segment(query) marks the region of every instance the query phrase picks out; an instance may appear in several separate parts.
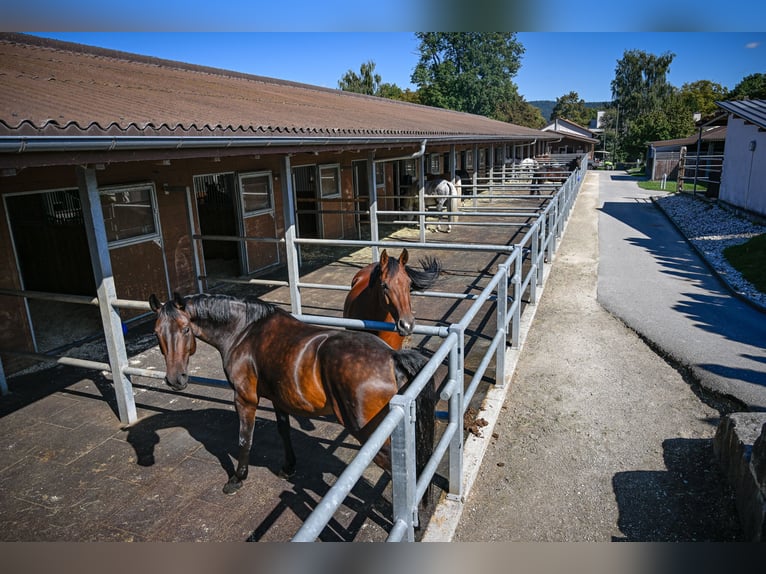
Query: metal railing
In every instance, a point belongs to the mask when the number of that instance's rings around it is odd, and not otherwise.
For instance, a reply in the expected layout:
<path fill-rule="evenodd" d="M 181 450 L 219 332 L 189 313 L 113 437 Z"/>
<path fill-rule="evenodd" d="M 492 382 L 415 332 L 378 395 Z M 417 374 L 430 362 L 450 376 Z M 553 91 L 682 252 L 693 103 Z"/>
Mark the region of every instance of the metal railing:
<path fill-rule="evenodd" d="M 414 333 L 440 337 L 442 341 L 427 363 L 405 392 L 392 398 L 389 413 L 361 448 L 294 537 L 294 541 L 316 540 L 382 446 L 390 437 L 392 453 L 393 526 L 388 537 L 389 541 L 414 540 L 414 527 L 418 524 L 417 508 L 444 457 L 448 457 L 448 497 L 460 499 L 463 490 L 462 450 L 464 413 L 493 360 L 495 364 L 494 383 L 503 386 L 510 374 L 505 372 L 504 354 L 507 340 L 516 349 L 519 345 L 522 304 L 525 295 L 529 304 L 537 303 L 537 290 L 544 280 L 544 262 L 551 262 L 581 183 L 588 158 L 582 157 L 580 166 L 534 215 L 534 222 L 522 224 L 528 229 L 520 241 L 513 245 L 499 245 L 428 243 L 426 248 L 493 252 L 505 255 L 497 271 L 478 295 L 426 292 L 424 296 L 456 297 L 473 301 L 459 322 L 446 326 L 416 326 Z M 415 432 L 414 401 L 446 360 L 447 374 L 439 390 L 441 399 L 448 402 L 447 424 L 420 476 L 415 475 Z M 313 284 L 301 282 L 294 265 L 298 244 L 315 244 L 356 246 L 417 247 L 427 244 L 390 241 L 357 241 L 299 238 L 286 233 L 286 249 L 292 250 L 293 266 L 289 280 L 281 283 L 289 286 L 294 316 L 306 322 L 338 327 L 394 330 L 393 324 L 307 315 L 300 313 L 300 292 L 301 288 L 347 289 L 346 286 Z M 496 332 L 477 364 L 470 381 L 465 381 L 466 330 L 488 302 L 496 304 Z M 65 357 L 2 350 L 28 358 L 112 372 L 114 379 L 131 375 L 163 379 L 165 375 L 162 371 L 136 368 L 123 363 L 119 373 L 113 373 L 111 364 Z M 28 291 L 2 290 L 0 294 L 101 306 L 103 315 L 105 306 L 97 298 L 60 295 Z M 108 297 L 107 307 L 149 310 L 149 303 Z M 209 385 L 227 384 L 220 380 L 192 377 L 190 382 Z M 478 214 L 502 217 L 514 212 L 476 212 Z M 260 238 L 228 237 L 222 240 L 256 241 Z M 0 388 L 7 390 L 0 360 Z M 460 210 L 459 217 L 470 216 L 472 212 Z M 504 198 L 505 193 L 491 196 L 495 201 Z M 373 208 L 371 225 L 378 225 Z M 496 187 L 512 184 L 500 182 Z"/>

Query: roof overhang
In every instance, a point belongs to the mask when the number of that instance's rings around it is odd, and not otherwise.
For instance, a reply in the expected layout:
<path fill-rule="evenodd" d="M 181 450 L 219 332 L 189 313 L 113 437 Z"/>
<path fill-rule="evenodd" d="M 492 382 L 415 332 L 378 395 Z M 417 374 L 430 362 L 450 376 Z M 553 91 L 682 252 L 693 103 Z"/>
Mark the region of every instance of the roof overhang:
<path fill-rule="evenodd" d="M 457 135 L 378 137 L 323 137 L 257 136 L 253 137 L 189 136 L 30 136 L 0 136 L 0 168 L 5 169 L 89 163 L 144 161 L 160 159 L 239 156 L 251 154 L 283 154 L 309 152 L 356 150 L 376 150 L 382 148 L 419 146 L 425 141 L 430 145 L 501 145 L 505 143 L 532 143 L 539 140 L 556 139 L 556 135 L 536 137 L 528 135 L 494 135 Z"/>

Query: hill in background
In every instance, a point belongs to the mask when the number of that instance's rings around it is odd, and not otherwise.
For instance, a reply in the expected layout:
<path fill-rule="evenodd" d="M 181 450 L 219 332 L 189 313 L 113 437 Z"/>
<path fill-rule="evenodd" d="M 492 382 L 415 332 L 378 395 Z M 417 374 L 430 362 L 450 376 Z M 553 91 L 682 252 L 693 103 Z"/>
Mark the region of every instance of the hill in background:
<path fill-rule="evenodd" d="M 555 100 L 538 100 L 536 101 L 529 101 L 528 103 L 540 109 L 541 113 L 546 120 L 549 121 L 556 102 Z M 594 108 L 600 110 L 606 109 L 612 103 L 608 101 L 603 101 L 601 102 L 586 102 L 585 106 L 589 108 Z"/>

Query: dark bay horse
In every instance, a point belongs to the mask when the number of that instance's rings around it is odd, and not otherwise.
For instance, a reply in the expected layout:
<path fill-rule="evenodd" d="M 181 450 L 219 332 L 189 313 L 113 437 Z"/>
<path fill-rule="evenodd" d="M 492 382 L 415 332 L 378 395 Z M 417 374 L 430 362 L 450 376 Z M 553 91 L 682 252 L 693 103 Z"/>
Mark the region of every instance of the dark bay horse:
<path fill-rule="evenodd" d="M 175 391 L 187 387 L 189 357 L 195 352 L 197 338 L 215 347 L 221 355 L 225 374 L 234 391 L 234 401 L 239 420 L 239 447 L 237 468 L 223 488 L 228 495 L 237 492 L 247 475 L 256 411 L 262 396 L 272 401 L 276 416 L 277 428 L 285 449 L 285 462 L 279 475 L 286 477 L 294 474 L 296 459 L 291 442 L 289 415 L 308 416 L 333 415 L 359 442 L 364 443 L 387 414 L 389 400 L 409 383 L 427 362 L 425 357 L 412 350 L 394 351 L 373 334 L 318 327 L 301 322 L 282 309 L 256 298 L 240 299 L 224 295 L 198 295 L 183 297 L 175 294 L 173 299 L 163 304 L 153 294 L 148 301 L 156 313 L 155 332 L 166 363 L 166 383 Z M 421 472 L 432 452 L 434 432 L 434 410 L 437 397 L 431 380 L 416 400 L 416 471 Z M 390 471 L 390 440 L 375 456 L 375 463 Z"/>
<path fill-rule="evenodd" d="M 407 266 L 409 252 L 404 248 L 398 259 L 389 256 L 384 248 L 378 261 L 365 267 L 356 273 L 351 282 L 351 289 L 345 300 L 343 316 L 349 318 L 394 323 L 397 331 L 375 331 L 376 334 L 394 349 L 398 350 L 402 348 L 405 338 L 412 334 L 415 320 L 411 304 L 411 290 L 421 291 L 430 288 L 435 282 L 442 270 L 439 260 L 428 257 L 420 260 L 422 271 Z"/>

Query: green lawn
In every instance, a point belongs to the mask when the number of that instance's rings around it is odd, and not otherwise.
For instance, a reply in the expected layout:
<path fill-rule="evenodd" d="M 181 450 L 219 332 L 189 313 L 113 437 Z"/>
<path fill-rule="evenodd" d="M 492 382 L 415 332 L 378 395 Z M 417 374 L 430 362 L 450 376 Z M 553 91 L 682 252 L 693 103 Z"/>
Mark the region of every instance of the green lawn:
<path fill-rule="evenodd" d="M 651 191 L 662 191 L 661 187 L 662 183 L 661 181 L 642 180 L 638 180 L 637 183 L 643 189 Z M 668 180 L 665 184 L 665 192 L 672 192 L 676 191 L 677 182 L 674 180 Z M 684 191 L 694 191 L 694 187 L 693 183 L 688 183 L 684 183 Z M 697 183 L 696 191 L 704 193 L 706 189 L 704 184 Z"/>
<path fill-rule="evenodd" d="M 755 286 L 761 293 L 766 293 L 766 234 L 762 234 L 751 239 L 743 244 L 729 247 L 724 250 L 724 256 L 728 259 L 732 266 L 740 272 L 742 276 Z"/>

